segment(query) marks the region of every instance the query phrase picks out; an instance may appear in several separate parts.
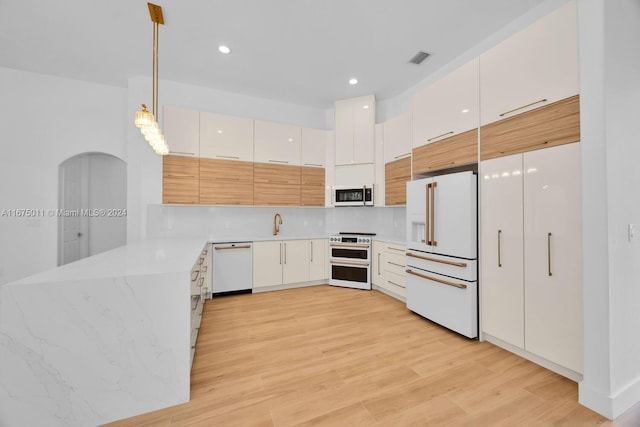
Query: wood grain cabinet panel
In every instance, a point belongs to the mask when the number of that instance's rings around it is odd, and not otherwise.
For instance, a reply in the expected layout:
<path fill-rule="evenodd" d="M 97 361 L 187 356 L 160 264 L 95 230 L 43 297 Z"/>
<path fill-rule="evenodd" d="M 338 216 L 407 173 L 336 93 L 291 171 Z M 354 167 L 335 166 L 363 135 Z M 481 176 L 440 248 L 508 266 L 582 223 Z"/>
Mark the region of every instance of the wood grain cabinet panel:
<path fill-rule="evenodd" d="M 301 206 L 325 206 L 325 168 L 307 167 L 301 167 Z"/>
<path fill-rule="evenodd" d="M 406 205 L 406 182 L 411 181 L 411 158 L 406 158 L 390 162 L 385 164 L 385 205 Z"/>
<path fill-rule="evenodd" d="M 278 165 L 265 163 L 254 163 L 254 204 L 264 206 L 301 206 L 301 166 Z"/>
<path fill-rule="evenodd" d="M 580 117 L 579 94 L 542 107 L 505 119 L 482 126 L 481 131 L 481 160 L 484 160 L 561 145 L 580 141 Z"/>
<path fill-rule="evenodd" d="M 252 162 L 248 162 L 229 160 L 223 160 L 200 158 L 200 204 L 247 205 L 252 205 L 254 196 L 253 188 L 254 184 L 254 168 Z"/>
<path fill-rule="evenodd" d="M 415 148 L 412 155 L 413 163 L 413 174 L 418 174 L 455 167 L 477 163 L 478 159 L 478 129 L 472 129 L 472 130 L 435 142 Z"/>
<path fill-rule="evenodd" d="M 167 155 L 163 157 L 163 170 L 162 193 L 163 203 L 168 204 L 195 204 L 199 203 L 199 165 L 200 159 L 191 157 Z"/>

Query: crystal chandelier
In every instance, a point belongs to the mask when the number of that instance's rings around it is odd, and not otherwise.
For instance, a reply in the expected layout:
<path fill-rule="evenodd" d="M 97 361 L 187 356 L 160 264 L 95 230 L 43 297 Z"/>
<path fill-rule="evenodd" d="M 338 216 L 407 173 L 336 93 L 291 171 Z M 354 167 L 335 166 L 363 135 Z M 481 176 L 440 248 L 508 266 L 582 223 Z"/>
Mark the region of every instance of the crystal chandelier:
<path fill-rule="evenodd" d="M 135 112 L 135 126 L 139 128 L 144 136 L 156 153 L 160 155 L 165 155 L 169 153 L 168 146 L 155 118 L 154 113 L 157 115 L 158 109 L 158 34 L 159 25 L 164 23 L 163 15 L 161 7 L 152 3 L 148 3 L 151 20 L 153 23 L 153 57 L 152 98 L 152 112 L 149 112 L 146 105 L 142 103 L 142 110 Z"/>

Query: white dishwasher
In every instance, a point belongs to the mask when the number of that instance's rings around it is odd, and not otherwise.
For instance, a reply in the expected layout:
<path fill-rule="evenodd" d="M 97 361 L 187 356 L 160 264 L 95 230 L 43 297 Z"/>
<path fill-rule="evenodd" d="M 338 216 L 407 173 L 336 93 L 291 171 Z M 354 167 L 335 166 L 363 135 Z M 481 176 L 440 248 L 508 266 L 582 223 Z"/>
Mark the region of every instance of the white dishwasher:
<path fill-rule="evenodd" d="M 224 243 L 214 243 L 212 254 L 213 259 L 212 278 L 212 295 L 220 294 L 250 292 L 252 289 L 252 242 L 226 242 Z"/>

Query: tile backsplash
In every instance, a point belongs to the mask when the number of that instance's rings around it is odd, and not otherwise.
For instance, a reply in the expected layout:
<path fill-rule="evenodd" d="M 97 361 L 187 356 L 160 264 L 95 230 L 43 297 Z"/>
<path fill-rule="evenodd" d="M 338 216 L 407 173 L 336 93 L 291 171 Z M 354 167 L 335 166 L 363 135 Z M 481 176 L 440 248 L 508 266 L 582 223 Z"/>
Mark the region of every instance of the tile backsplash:
<path fill-rule="evenodd" d="M 365 232 L 374 232 L 380 236 L 396 240 L 405 240 L 406 209 L 402 207 L 343 207 L 337 208 L 285 207 L 220 206 L 147 205 L 147 234 L 148 238 L 167 237 L 195 237 L 200 236 L 217 240 L 226 239 L 237 240 L 272 236 L 274 215 L 279 212 L 283 219 L 278 236 L 287 239 L 326 236 L 342 231 Z"/>

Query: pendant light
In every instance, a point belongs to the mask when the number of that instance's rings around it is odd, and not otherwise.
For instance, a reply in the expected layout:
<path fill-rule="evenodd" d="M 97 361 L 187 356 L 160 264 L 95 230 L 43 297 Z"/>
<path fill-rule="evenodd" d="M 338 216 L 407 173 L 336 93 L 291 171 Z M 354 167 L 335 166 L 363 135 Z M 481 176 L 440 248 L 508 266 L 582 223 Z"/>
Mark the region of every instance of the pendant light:
<path fill-rule="evenodd" d="M 154 113 L 157 118 L 158 108 L 158 43 L 159 25 L 164 24 L 164 20 L 161 6 L 150 3 L 148 3 L 149 12 L 153 26 L 153 50 L 152 81 L 152 112 L 149 112 L 146 105 L 142 103 L 142 109 L 135 113 L 134 123 L 141 131 L 147 141 L 157 154 L 162 155 L 169 154 L 168 146 L 155 118 Z"/>

